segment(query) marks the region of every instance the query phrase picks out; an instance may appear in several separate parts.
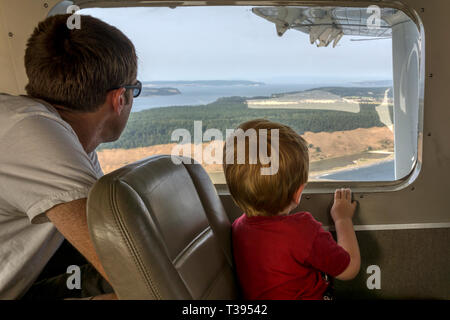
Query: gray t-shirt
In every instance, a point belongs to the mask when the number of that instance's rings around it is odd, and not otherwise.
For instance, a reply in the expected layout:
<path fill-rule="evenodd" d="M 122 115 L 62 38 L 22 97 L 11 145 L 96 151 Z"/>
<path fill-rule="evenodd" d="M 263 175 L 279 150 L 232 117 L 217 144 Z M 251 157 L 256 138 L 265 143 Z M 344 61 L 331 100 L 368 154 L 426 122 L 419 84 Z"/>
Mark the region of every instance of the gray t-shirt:
<path fill-rule="evenodd" d="M 49 221 L 45 213 L 56 205 L 87 197 L 90 189 L 97 179 L 103 175 L 95 151 L 88 155 L 84 150 L 76 134 L 68 123 L 61 119 L 57 111 L 49 103 L 23 96 L 13 96 L 0 94 L 0 299 L 13 299 L 20 298 L 32 284 L 63 241 L 63 237 Z"/>

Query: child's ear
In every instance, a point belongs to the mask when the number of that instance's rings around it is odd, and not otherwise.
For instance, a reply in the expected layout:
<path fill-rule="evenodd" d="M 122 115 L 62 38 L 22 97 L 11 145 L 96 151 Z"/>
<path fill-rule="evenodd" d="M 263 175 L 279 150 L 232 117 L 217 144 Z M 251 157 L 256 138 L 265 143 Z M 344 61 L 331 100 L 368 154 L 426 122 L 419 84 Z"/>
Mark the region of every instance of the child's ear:
<path fill-rule="evenodd" d="M 305 184 L 301 185 L 298 189 L 294 194 L 294 198 L 293 201 L 298 205 L 300 201 L 301 197 L 303 191 L 305 186 L 306 186 L 306 182 Z"/>

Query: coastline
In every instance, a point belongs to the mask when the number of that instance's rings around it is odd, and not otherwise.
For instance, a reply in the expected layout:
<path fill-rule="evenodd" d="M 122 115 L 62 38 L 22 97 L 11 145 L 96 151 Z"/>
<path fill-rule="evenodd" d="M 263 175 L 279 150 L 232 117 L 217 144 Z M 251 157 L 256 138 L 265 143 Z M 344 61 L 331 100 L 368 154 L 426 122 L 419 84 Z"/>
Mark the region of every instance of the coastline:
<path fill-rule="evenodd" d="M 346 170 L 355 170 L 369 167 L 375 165 L 394 160 L 394 154 L 387 151 L 380 151 L 378 152 L 367 152 L 346 156 L 314 161 L 310 165 L 321 169 L 319 170 L 310 170 L 309 181 L 320 181 L 321 176 L 335 173 Z M 226 184 L 226 183 L 223 171 L 208 171 L 209 176 L 214 184 Z"/>
<path fill-rule="evenodd" d="M 375 165 L 394 160 L 394 154 L 386 151 L 382 153 L 372 152 L 367 152 L 359 154 L 316 161 L 311 163 L 309 179 L 312 180 L 319 180 L 324 175 L 333 174 L 342 171 L 353 170 L 365 168 Z M 323 162 L 329 162 L 335 165 L 327 165 L 324 169 Z M 358 157 L 354 160 L 350 160 L 354 157 Z"/>

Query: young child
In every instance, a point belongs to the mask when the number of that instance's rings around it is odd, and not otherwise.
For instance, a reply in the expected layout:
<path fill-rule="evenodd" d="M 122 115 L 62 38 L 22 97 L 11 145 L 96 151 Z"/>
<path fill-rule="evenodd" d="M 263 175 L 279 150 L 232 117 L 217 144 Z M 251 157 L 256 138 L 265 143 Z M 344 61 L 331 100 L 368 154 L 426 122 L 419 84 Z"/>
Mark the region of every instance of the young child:
<path fill-rule="evenodd" d="M 350 189 L 336 189 L 331 215 L 335 224 L 337 235 L 337 243 L 308 212 L 289 213 L 299 205 L 301 196 L 308 179 L 309 161 L 306 141 L 288 126 L 260 119 L 244 122 L 237 128 L 246 131 L 253 128 L 257 133 L 263 128 L 266 135 L 257 135 L 258 140 L 267 138 L 267 151 L 271 146 L 271 136 L 275 134 L 274 129 L 278 129 L 278 170 L 273 175 L 261 175 L 261 168 L 271 166 L 265 161 L 249 161 L 250 138 L 245 139 L 245 163 L 236 161 L 238 157 L 237 136 L 231 136 L 224 147 L 224 171 L 230 192 L 235 202 L 245 213 L 232 224 L 233 250 L 238 277 L 245 299 L 327 299 L 326 292 L 330 284 L 327 275 L 343 280 L 353 279 L 360 270 L 360 256 L 358 244 L 353 228 L 352 219 L 356 206 L 356 201 L 352 202 Z"/>

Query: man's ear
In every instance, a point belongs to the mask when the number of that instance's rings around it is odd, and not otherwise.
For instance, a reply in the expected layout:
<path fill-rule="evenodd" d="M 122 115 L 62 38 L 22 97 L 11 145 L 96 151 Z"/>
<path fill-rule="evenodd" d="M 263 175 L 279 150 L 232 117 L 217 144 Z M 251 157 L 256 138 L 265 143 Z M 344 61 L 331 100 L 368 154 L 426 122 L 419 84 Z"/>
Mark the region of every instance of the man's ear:
<path fill-rule="evenodd" d="M 126 104 L 126 99 L 125 95 L 126 93 L 126 89 L 124 88 L 120 88 L 115 90 L 110 91 L 108 95 L 110 95 L 110 101 L 114 111 L 117 115 L 121 114 Z"/>
<path fill-rule="evenodd" d="M 306 182 L 305 184 L 301 185 L 294 194 L 293 199 L 294 202 L 298 205 L 300 201 L 302 192 L 303 192 L 305 185 L 306 187 Z"/>

